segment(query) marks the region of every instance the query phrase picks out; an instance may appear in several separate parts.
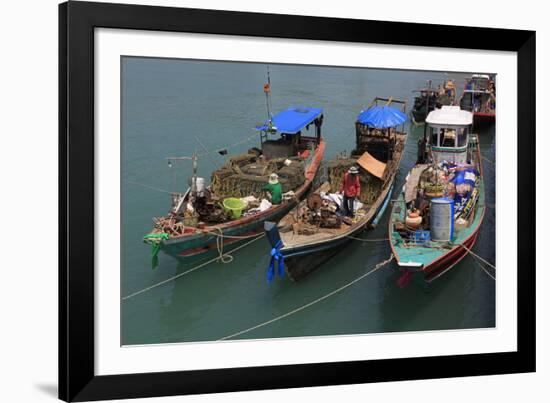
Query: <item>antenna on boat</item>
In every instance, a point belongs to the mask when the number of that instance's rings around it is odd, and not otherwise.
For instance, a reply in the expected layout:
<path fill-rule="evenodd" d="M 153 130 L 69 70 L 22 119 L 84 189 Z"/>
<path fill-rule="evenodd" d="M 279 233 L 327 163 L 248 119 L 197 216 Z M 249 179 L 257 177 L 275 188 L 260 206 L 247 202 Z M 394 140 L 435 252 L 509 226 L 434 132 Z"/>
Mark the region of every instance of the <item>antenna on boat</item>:
<path fill-rule="evenodd" d="M 196 152 L 197 151 L 195 151 L 192 156 L 170 157 L 166 157 L 167 161 L 168 159 L 168 164 L 169 168 L 173 167 L 174 162 L 186 160 L 191 160 L 192 162 L 193 175 L 192 177 L 191 190 L 192 192 L 196 192 L 197 187 L 196 186 L 197 174 L 198 160 L 198 156 Z"/>
<path fill-rule="evenodd" d="M 419 143 L 419 147 L 422 147 L 420 155 L 421 155 L 421 161 L 417 161 L 420 163 L 424 163 L 426 158 L 427 135 L 427 128 L 428 124 L 426 121 L 427 117 L 429 113 L 430 103 L 431 94 L 432 80 L 427 80 L 428 86 L 428 90 L 426 98 L 426 109 L 423 136 L 422 140 L 419 140 L 420 144 Z"/>

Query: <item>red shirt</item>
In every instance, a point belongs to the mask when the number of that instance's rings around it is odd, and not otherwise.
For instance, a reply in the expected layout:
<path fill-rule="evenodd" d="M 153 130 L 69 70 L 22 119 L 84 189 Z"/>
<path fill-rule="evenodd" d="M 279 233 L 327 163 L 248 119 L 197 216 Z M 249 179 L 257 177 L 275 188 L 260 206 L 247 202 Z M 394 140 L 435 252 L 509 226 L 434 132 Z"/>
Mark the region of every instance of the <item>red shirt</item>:
<path fill-rule="evenodd" d="M 341 187 L 341 192 L 344 192 L 345 195 L 349 197 L 357 197 L 360 193 L 360 184 L 359 175 L 353 175 L 346 172 L 344 176 L 344 180 Z"/>

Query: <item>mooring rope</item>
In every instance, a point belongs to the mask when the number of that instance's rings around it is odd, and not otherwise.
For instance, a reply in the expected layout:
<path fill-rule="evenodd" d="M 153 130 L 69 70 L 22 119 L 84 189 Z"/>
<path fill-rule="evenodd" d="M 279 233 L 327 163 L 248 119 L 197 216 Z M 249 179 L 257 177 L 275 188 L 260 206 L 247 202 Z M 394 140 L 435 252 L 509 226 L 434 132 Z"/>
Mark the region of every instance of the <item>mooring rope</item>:
<path fill-rule="evenodd" d="M 485 160 L 487 162 L 494 165 L 495 163 L 495 162 L 482 155 L 481 154 L 481 158 Z"/>
<path fill-rule="evenodd" d="M 208 151 L 207 149 L 205 153 L 199 154 L 196 156 L 201 157 L 206 156 L 213 153 L 218 152 L 222 150 L 234 147 L 245 143 L 258 136 L 257 134 L 253 134 L 241 140 L 231 144 L 218 148 L 219 149 Z"/>
<path fill-rule="evenodd" d="M 488 272 L 484 266 L 476 260 L 474 258 L 474 262 L 489 276 L 492 279 L 496 281 L 496 279 L 492 274 Z"/>
<path fill-rule="evenodd" d="M 226 264 L 232 262 L 234 258 L 233 257 L 232 255 L 223 253 L 223 240 L 224 236 L 223 232 L 221 228 L 217 228 L 220 234 L 216 234 L 216 242 L 217 250 L 219 255 L 219 259 L 222 263 Z"/>
<path fill-rule="evenodd" d="M 217 231 L 212 231 L 203 229 L 204 232 L 211 233 L 215 234 L 216 238 L 216 245 L 219 257 L 222 263 L 229 263 L 233 261 L 233 257 L 229 254 L 224 254 L 223 251 L 223 238 L 232 239 L 238 239 L 242 240 L 246 239 L 255 238 L 261 235 L 257 233 L 255 234 L 243 236 L 231 235 L 225 235 L 220 227 L 216 228 Z"/>
<path fill-rule="evenodd" d="M 480 256 L 475 253 L 470 249 L 464 245 L 462 244 L 459 245 L 462 246 L 464 248 L 471 254 L 475 257 L 489 266 L 496 270 L 496 269 L 495 265 L 492 264 Z"/>
<path fill-rule="evenodd" d="M 202 145 L 206 152 L 197 155 L 197 157 L 202 157 L 209 156 L 213 153 L 219 152 L 219 151 L 237 146 L 245 143 L 256 137 L 257 137 L 257 133 L 247 137 L 241 140 L 236 142 L 217 149 L 209 151 Z M 174 193 L 174 192 L 163 189 L 145 184 L 134 181 L 127 180 L 126 182 L 132 184 L 140 186 L 146 188 L 164 193 L 170 194 Z M 212 160 L 210 161 L 216 166 L 218 165 Z"/>
<path fill-rule="evenodd" d="M 303 310 L 332 296 L 340 292 L 367 277 L 391 262 L 394 257 L 392 253 L 388 259 L 377 264 L 374 268 L 357 278 L 352 281 L 325 295 L 297 308 L 282 315 L 276 317 L 272 319 L 257 325 L 222 338 L 217 341 L 227 340 L 241 335 L 260 328 L 280 320 Z"/>
<path fill-rule="evenodd" d="M 365 242 L 378 242 L 387 241 L 390 239 L 388 238 L 368 239 L 363 238 L 359 238 L 351 236 L 348 235 L 347 238 L 354 240 Z"/>
<path fill-rule="evenodd" d="M 178 274 L 167 279 L 135 292 L 128 295 L 122 298 L 122 300 L 126 300 L 143 293 L 177 279 L 192 272 L 210 264 L 216 261 L 220 260 L 220 256 L 216 257 L 190 269 L 184 272 Z M 237 251 L 265 236 L 263 232 L 255 238 L 235 248 L 228 253 L 225 254 L 225 256 L 230 256 L 229 254 Z"/>
<path fill-rule="evenodd" d="M 217 236 L 222 238 L 235 239 L 247 239 L 254 238 L 260 235 L 260 233 L 255 233 L 255 234 L 239 236 L 235 235 L 228 235 L 221 233 L 217 232 L 221 230 L 218 228 L 215 229 L 218 231 L 212 231 L 205 229 L 200 230 L 203 232 L 211 233 Z"/>
<path fill-rule="evenodd" d="M 153 190 L 158 191 L 164 193 L 172 194 L 173 192 L 163 189 L 151 186 L 141 183 L 127 180 L 126 182 L 132 184 L 140 186 Z"/>

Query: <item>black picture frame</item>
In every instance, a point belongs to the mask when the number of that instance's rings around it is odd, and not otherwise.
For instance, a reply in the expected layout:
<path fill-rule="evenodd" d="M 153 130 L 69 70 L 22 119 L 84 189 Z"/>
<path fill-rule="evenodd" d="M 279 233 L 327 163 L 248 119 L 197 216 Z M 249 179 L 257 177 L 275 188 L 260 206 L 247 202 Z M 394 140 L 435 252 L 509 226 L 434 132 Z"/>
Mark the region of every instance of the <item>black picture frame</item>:
<path fill-rule="evenodd" d="M 535 32 L 517 30 L 297 16 L 119 4 L 77 2 L 59 4 L 59 379 L 59 398 L 68 401 L 81 401 L 330 385 L 527 372 L 535 371 Z M 350 42 L 509 51 L 517 52 L 518 82 L 518 150 L 518 224 L 517 298 L 518 350 L 514 352 L 293 365 L 96 376 L 94 370 L 94 48 L 94 28 L 114 28 Z"/>

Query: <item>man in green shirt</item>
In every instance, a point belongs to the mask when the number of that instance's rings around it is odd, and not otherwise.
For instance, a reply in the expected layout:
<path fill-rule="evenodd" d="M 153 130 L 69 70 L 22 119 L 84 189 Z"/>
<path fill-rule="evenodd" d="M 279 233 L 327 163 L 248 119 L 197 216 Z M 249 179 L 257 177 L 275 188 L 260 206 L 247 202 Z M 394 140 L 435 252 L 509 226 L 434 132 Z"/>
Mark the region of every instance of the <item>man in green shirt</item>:
<path fill-rule="evenodd" d="M 278 180 L 278 176 L 276 173 L 272 173 L 269 177 L 268 184 L 263 187 L 263 189 L 269 192 L 271 196 L 271 204 L 280 204 L 282 200 L 282 187 Z"/>

